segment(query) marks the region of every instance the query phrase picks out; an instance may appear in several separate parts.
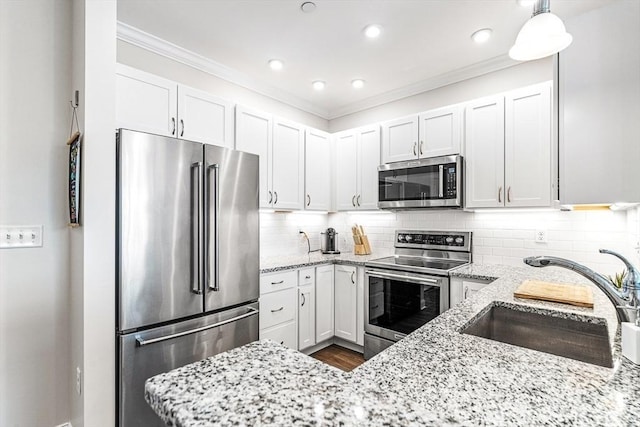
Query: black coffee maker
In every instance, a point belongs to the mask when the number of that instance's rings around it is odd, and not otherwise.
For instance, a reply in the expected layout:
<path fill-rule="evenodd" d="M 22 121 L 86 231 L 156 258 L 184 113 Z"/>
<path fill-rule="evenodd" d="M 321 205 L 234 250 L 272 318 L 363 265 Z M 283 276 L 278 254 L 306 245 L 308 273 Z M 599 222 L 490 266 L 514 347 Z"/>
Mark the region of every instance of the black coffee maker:
<path fill-rule="evenodd" d="M 334 228 L 328 228 L 325 232 L 321 232 L 321 250 L 323 254 L 339 254 L 340 252 L 338 249 L 338 234 Z"/>

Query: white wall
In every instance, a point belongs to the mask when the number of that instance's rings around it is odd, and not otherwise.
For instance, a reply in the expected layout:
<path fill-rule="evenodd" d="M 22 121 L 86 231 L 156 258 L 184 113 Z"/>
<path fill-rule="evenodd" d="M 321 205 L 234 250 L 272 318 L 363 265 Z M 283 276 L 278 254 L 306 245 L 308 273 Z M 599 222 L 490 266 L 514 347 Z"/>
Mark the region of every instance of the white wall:
<path fill-rule="evenodd" d="M 85 426 L 92 427 L 111 426 L 115 424 L 115 178 L 115 112 L 116 0 L 74 0 L 74 32 L 73 36 L 74 60 L 73 88 L 80 90 L 83 133 L 83 202 L 82 229 L 73 231 L 71 242 L 71 266 L 73 294 L 71 310 L 74 323 L 72 331 L 72 372 L 74 379 L 76 366 L 82 369 L 82 393 L 79 397 L 72 386 L 72 418 L 74 427 Z"/>
<path fill-rule="evenodd" d="M 15 225 L 43 224 L 44 228 L 43 248 L 0 250 L 0 426 L 54 426 L 69 420 L 69 293 L 69 237 L 66 206 L 67 146 L 70 119 L 71 21 L 71 2 L 66 0 L 0 1 L 0 223 Z"/>
<path fill-rule="evenodd" d="M 526 62 L 501 70 L 425 92 L 376 107 L 334 119 L 329 122 L 330 132 L 336 132 L 425 111 L 431 109 L 467 101 L 537 83 L 553 80 L 553 56 L 535 61 Z"/>
<path fill-rule="evenodd" d="M 325 131 L 329 129 L 328 121 L 324 119 L 250 90 L 188 66 L 122 41 L 118 40 L 117 47 L 117 62 L 124 64 L 202 90 L 235 103 L 240 104 L 270 113 L 283 118 Z"/>

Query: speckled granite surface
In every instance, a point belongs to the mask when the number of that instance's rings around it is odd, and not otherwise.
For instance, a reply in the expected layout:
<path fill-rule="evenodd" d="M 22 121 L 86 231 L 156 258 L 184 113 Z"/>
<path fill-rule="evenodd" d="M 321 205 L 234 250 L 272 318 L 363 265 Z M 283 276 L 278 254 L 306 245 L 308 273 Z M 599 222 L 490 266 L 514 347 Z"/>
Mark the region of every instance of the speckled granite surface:
<path fill-rule="evenodd" d="M 462 277 L 477 278 L 499 277 L 494 282 L 350 373 L 342 373 L 302 354 L 267 341 L 255 343 L 155 377 L 147 381 L 146 396 L 152 407 L 171 425 L 186 426 L 231 425 L 476 425 L 514 426 L 528 425 L 595 425 L 618 426 L 638 425 L 640 418 L 640 368 L 619 356 L 619 336 L 615 311 L 606 297 L 598 289 L 594 293 L 595 309 L 591 309 L 513 298 L 513 291 L 523 280 L 533 278 L 550 281 L 587 284 L 586 280 L 575 273 L 555 268 L 536 269 L 525 266 L 518 268 L 473 265 L 457 271 Z M 522 309 L 595 322 L 606 322 L 615 348 L 613 370 L 460 333 L 460 329 L 490 304 L 516 306 Z"/>
<path fill-rule="evenodd" d="M 343 253 L 335 255 L 326 255 L 316 252 L 306 255 L 296 255 L 262 258 L 260 264 L 260 273 L 262 274 L 291 269 L 301 268 L 323 264 L 346 264 L 362 266 L 367 262 L 374 259 L 392 255 L 394 252 L 385 252 L 379 251 L 369 255 L 356 255 L 352 253 Z"/>

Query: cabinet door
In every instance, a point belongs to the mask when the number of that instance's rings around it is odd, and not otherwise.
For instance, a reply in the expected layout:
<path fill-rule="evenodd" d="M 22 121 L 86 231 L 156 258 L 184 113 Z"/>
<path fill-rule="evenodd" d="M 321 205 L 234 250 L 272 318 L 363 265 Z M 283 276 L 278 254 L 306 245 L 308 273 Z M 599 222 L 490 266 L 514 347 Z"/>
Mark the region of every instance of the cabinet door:
<path fill-rule="evenodd" d="M 352 342 L 357 342 L 357 286 L 356 267 L 340 265 L 335 265 L 335 336 L 339 337 Z"/>
<path fill-rule="evenodd" d="M 326 211 L 330 210 L 331 195 L 329 182 L 330 178 L 331 157 L 330 134 L 313 129 L 307 129 L 305 137 L 305 204 L 304 206 L 306 210 L 319 210 Z"/>
<path fill-rule="evenodd" d="M 316 344 L 315 335 L 315 316 L 314 285 L 298 287 L 298 349 L 302 350 Z"/>
<path fill-rule="evenodd" d="M 506 200 L 505 206 L 522 207 L 536 207 L 551 206 L 551 147 L 552 143 L 551 126 L 551 88 L 549 83 L 525 88 L 507 93 L 505 97 L 505 172 Z"/>
<path fill-rule="evenodd" d="M 429 111 L 419 115 L 419 156 L 422 158 L 458 154 L 460 153 L 462 130 L 462 117 L 463 111 L 461 106 L 452 106 Z"/>
<path fill-rule="evenodd" d="M 410 116 L 386 122 L 382 124 L 382 163 L 386 163 L 400 161 L 409 160 L 418 158 L 418 116 Z"/>
<path fill-rule="evenodd" d="M 621 1 L 608 3 L 604 6 L 565 20 L 567 31 L 573 35 L 573 43 L 559 54 L 560 148 L 560 203 L 565 204 L 584 204 L 626 202 L 640 202 L 640 74 L 640 1 Z"/>
<path fill-rule="evenodd" d="M 336 206 L 337 210 L 356 210 L 357 184 L 357 136 L 354 130 L 349 132 L 336 135 Z"/>
<path fill-rule="evenodd" d="M 461 279 L 463 278 L 453 277 L 450 280 L 450 307 L 453 307 L 464 300 L 468 298 L 492 282 L 490 281 Z"/>
<path fill-rule="evenodd" d="M 356 303 L 356 313 L 357 317 L 356 322 L 356 344 L 364 346 L 364 310 L 365 304 L 364 281 L 364 268 L 358 267 L 357 269 L 356 282 L 357 280 Z"/>
<path fill-rule="evenodd" d="M 177 126 L 177 83 L 121 64 L 117 64 L 116 69 L 116 127 L 168 136 L 176 136 Z"/>
<path fill-rule="evenodd" d="M 463 300 L 465 300 L 473 295 L 483 288 L 489 284 L 486 282 L 482 282 L 470 281 L 462 280 L 462 296 Z"/>
<path fill-rule="evenodd" d="M 271 189 L 271 154 L 272 136 L 271 127 L 272 121 L 271 116 L 264 113 L 246 108 L 242 106 L 236 106 L 236 150 L 243 151 L 259 155 L 260 180 L 259 184 L 260 196 L 260 207 L 270 207 L 273 200 L 273 195 Z"/>
<path fill-rule="evenodd" d="M 182 85 L 178 85 L 178 134 L 180 138 L 221 146 L 232 149 L 234 148 L 233 109 L 233 104 L 202 91 Z"/>
<path fill-rule="evenodd" d="M 466 130 L 465 134 L 466 192 L 466 207 L 496 207 L 503 206 L 505 198 L 504 177 L 504 98 L 500 96 L 478 100 L 467 104 L 465 111 Z"/>
<path fill-rule="evenodd" d="M 316 329 L 315 333 L 316 343 L 324 341 L 334 336 L 334 266 L 330 265 L 316 268 L 316 290 L 315 301 L 316 323 Z"/>
<path fill-rule="evenodd" d="M 285 323 L 266 329 L 261 329 L 259 332 L 259 340 L 270 339 L 297 351 L 297 335 L 296 322 L 292 321 Z"/>
<path fill-rule="evenodd" d="M 377 169 L 380 164 L 380 130 L 379 126 L 371 126 L 373 127 L 363 128 L 358 131 L 359 135 L 358 164 L 358 188 L 356 200 L 357 209 L 377 209 L 378 197 L 378 173 Z"/>
<path fill-rule="evenodd" d="M 273 209 L 302 209 L 304 204 L 304 129 L 298 124 L 274 119 L 273 127 L 272 158 L 272 177 Z"/>

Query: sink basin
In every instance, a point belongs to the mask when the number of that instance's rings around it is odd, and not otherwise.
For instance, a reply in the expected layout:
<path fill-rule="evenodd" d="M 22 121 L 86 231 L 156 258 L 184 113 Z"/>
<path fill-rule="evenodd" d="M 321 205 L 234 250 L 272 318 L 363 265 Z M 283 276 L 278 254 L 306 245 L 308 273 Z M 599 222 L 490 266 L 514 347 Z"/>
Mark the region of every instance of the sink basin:
<path fill-rule="evenodd" d="M 593 323 L 556 317 L 512 309 L 495 305 L 461 331 L 463 333 L 573 359 L 609 368 L 613 367 L 610 342 L 606 324 Z"/>

